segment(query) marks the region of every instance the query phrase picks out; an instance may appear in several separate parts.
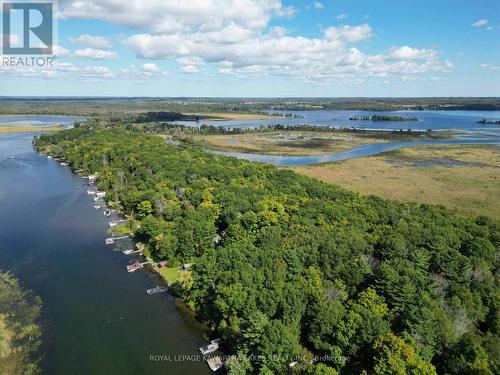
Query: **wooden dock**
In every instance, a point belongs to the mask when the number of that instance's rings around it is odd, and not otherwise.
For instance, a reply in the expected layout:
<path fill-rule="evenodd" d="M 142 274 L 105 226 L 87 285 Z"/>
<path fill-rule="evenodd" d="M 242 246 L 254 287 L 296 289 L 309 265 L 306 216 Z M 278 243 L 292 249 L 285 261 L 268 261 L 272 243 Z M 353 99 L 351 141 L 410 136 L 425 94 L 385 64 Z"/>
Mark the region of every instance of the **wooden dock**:
<path fill-rule="evenodd" d="M 214 372 L 220 369 L 224 366 L 224 363 L 221 357 L 219 356 L 213 356 L 215 357 L 210 356 L 210 357 L 206 359 L 207 363 L 211 370 L 212 371 Z"/>
<path fill-rule="evenodd" d="M 114 244 L 116 240 L 119 240 L 128 238 L 132 237 L 129 235 L 124 235 L 126 236 L 114 237 L 106 238 L 105 241 L 106 244 L 109 245 Z"/>
<path fill-rule="evenodd" d="M 112 221 L 108 223 L 109 227 L 113 227 L 119 224 L 128 222 L 130 220 L 126 219 L 121 219 L 123 220 L 118 220 Z"/>
<path fill-rule="evenodd" d="M 126 255 L 141 254 L 142 254 L 143 251 L 142 250 L 138 250 L 128 249 L 129 250 L 125 250 L 122 252 Z"/>

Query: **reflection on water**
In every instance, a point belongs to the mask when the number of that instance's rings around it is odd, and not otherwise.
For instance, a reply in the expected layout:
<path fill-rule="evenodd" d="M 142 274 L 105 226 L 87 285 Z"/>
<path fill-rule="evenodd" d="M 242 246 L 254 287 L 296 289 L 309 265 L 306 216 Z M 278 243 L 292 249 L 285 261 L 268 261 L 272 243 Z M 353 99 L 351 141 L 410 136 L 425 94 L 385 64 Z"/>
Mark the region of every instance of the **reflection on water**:
<path fill-rule="evenodd" d="M 158 285 L 157 276 L 145 272 L 127 273 L 125 267 L 132 259 L 104 244 L 108 220 L 91 206 L 95 203 L 88 195 L 82 179 L 72 173 L 69 169 L 32 151 L 32 134 L 2 134 L 0 138 L 0 269 L 11 271 L 26 286 L 43 299 L 43 373 L 51 375 L 86 374 L 205 374 L 210 372 L 203 361 L 175 361 L 175 355 L 198 354 L 197 348 L 204 343 L 201 331 L 189 318 L 179 312 L 172 297 L 166 293 L 147 297 L 145 289 Z M 170 355 L 170 361 L 151 361 L 150 354 Z"/>

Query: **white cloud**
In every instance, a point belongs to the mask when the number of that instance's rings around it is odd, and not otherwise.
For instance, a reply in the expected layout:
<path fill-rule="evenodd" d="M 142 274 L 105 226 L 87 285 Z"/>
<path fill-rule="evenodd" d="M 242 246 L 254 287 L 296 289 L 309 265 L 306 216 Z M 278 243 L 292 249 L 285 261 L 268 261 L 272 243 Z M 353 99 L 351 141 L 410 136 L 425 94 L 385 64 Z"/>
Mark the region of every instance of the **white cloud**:
<path fill-rule="evenodd" d="M 70 41 L 74 43 L 83 44 L 96 49 L 109 49 L 113 48 L 113 44 L 111 40 L 107 37 L 97 36 L 87 34 L 83 34 L 76 38 L 70 38 Z"/>
<path fill-rule="evenodd" d="M 74 52 L 74 56 L 76 57 L 83 58 L 87 58 L 97 60 L 105 60 L 116 59 L 118 58 L 118 54 L 116 52 L 96 49 L 92 48 L 86 48 L 84 49 L 78 49 Z"/>
<path fill-rule="evenodd" d="M 161 72 L 161 70 L 156 64 L 152 63 L 145 63 L 147 64 L 143 64 L 142 69 L 144 72 L 153 73 L 157 73 Z"/>
<path fill-rule="evenodd" d="M 79 66 L 68 63 L 58 63 L 50 67 L 37 68 L 31 67 L 0 67 L 0 76 L 26 78 L 40 78 L 72 80 L 85 80 L 89 79 L 93 80 L 98 79 L 106 79 L 115 78 L 115 75 L 110 68 L 103 66 Z"/>
<path fill-rule="evenodd" d="M 53 54 L 58 57 L 63 57 L 70 56 L 71 54 L 69 50 L 59 45 L 54 45 L 53 48 Z"/>
<path fill-rule="evenodd" d="M 348 15 L 344 13 L 340 14 L 337 16 L 336 17 L 337 20 L 341 20 L 349 18 L 348 17 Z"/>
<path fill-rule="evenodd" d="M 182 65 L 180 69 L 182 73 L 192 74 L 199 73 L 199 70 L 197 66 L 193 65 L 184 65 L 183 67 Z"/>
<path fill-rule="evenodd" d="M 150 76 L 161 75 L 165 76 L 169 73 L 163 70 L 157 65 L 153 63 L 147 63 L 142 65 L 141 69 L 141 73 L 146 76 Z"/>
<path fill-rule="evenodd" d="M 492 71 L 500 71 L 500 65 L 488 64 L 480 64 L 480 67 L 487 70 Z"/>
<path fill-rule="evenodd" d="M 218 29 L 232 23 L 251 30 L 260 30 L 265 27 L 273 16 L 284 17 L 291 17 L 295 12 L 294 8 L 284 6 L 280 0 L 193 0 L 189 1 L 167 0 L 139 0 L 124 2 L 113 0 L 67 0 L 61 7 L 61 18 L 78 18 L 101 19 L 132 28 L 148 28 L 154 33 L 165 33 L 185 31 L 195 28 L 206 31 Z"/>
<path fill-rule="evenodd" d="M 437 55 L 437 51 L 430 49 L 420 49 L 412 48 L 408 46 L 404 46 L 400 47 L 391 49 L 390 54 L 389 52 L 390 57 L 396 60 L 401 60 L 430 59 L 434 59 Z"/>
<path fill-rule="evenodd" d="M 313 8 L 319 10 L 324 9 L 324 5 L 321 2 L 317 1 L 313 3 Z"/>
<path fill-rule="evenodd" d="M 68 18 L 97 18 L 131 28 L 141 29 L 140 33 L 122 37 L 122 43 L 134 51 L 139 58 L 176 60 L 179 65 L 179 71 L 187 73 L 201 73 L 212 67 L 222 74 L 250 76 L 255 75 L 281 77 L 303 80 L 307 82 L 324 82 L 330 80 L 360 80 L 373 77 L 409 76 L 432 72 L 447 72 L 453 68 L 453 64 L 439 59 L 437 51 L 413 48 L 409 46 L 396 47 L 388 51 L 367 54 L 352 45 L 356 43 L 369 40 L 374 34 L 369 24 L 326 27 L 321 36 L 315 38 L 288 34 L 283 27 L 271 27 L 271 19 L 278 17 L 291 17 L 296 9 L 284 6 L 281 0 L 186 0 L 181 2 L 176 0 L 137 0 L 126 2 L 115 0 L 66 0 L 61 7 L 62 16 Z M 141 67 L 127 70 L 130 74 L 162 74 L 143 71 Z"/>
<path fill-rule="evenodd" d="M 488 20 L 486 19 L 480 19 L 475 22 L 471 24 L 471 26 L 476 27 L 480 27 L 484 26 L 488 24 Z"/>
<path fill-rule="evenodd" d="M 331 27 L 326 29 L 324 34 L 327 40 L 336 40 L 348 43 L 356 42 L 364 40 L 371 38 L 372 34 L 372 30 L 368 24 L 364 24 L 357 26 L 353 26 L 345 25 L 338 27 Z"/>

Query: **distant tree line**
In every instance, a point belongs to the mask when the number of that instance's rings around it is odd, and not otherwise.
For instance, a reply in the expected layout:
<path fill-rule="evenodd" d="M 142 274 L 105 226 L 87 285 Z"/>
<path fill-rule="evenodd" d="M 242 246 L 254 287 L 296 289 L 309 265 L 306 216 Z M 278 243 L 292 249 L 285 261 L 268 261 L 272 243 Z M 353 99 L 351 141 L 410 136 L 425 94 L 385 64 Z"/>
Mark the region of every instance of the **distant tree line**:
<path fill-rule="evenodd" d="M 480 124 L 491 124 L 500 125 L 500 120 L 493 120 L 485 119 L 481 119 L 481 120 L 477 122 Z"/>

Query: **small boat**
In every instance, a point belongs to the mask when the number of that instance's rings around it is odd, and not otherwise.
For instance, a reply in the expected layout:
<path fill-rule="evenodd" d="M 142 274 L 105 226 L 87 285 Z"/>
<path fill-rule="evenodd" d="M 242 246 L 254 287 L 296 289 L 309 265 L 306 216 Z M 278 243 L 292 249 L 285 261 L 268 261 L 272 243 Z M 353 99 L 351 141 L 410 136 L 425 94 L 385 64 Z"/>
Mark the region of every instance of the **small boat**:
<path fill-rule="evenodd" d="M 130 255 L 134 253 L 136 251 L 132 249 L 126 249 L 128 250 L 123 250 L 123 254 L 128 255 Z"/>
<path fill-rule="evenodd" d="M 218 339 L 214 339 L 216 340 L 213 340 L 208 344 L 204 346 L 199 348 L 200 352 L 204 355 L 212 353 L 219 349 L 220 341 L 222 340 Z"/>
<path fill-rule="evenodd" d="M 93 208 L 97 209 L 97 210 L 101 208 L 101 206 L 99 205 L 94 205 Z"/>
<path fill-rule="evenodd" d="M 48 159 L 52 159 L 52 156 L 48 155 L 47 157 Z"/>
<path fill-rule="evenodd" d="M 130 272 L 128 273 L 133 272 L 141 268 L 143 268 L 142 267 L 141 263 L 137 262 L 130 265 L 127 265 L 127 271 Z"/>
<path fill-rule="evenodd" d="M 152 295 L 160 293 L 167 292 L 168 291 L 168 287 L 164 287 L 156 286 L 158 287 L 147 289 L 146 288 L 146 292 L 148 295 Z"/>
<path fill-rule="evenodd" d="M 106 238 L 105 241 L 106 244 L 109 245 L 114 244 L 115 242 L 114 238 Z"/>
<path fill-rule="evenodd" d="M 87 194 L 90 195 L 95 195 L 95 192 L 91 190 L 87 190 Z"/>
<path fill-rule="evenodd" d="M 111 211 L 107 210 L 105 211 L 104 211 L 103 215 L 107 217 L 110 217 L 111 215 Z M 96 200 L 95 197 L 94 200 Z"/>
<path fill-rule="evenodd" d="M 63 166 L 68 166 L 69 164 L 65 162 L 61 162 L 60 165 Z"/>
<path fill-rule="evenodd" d="M 92 198 L 95 200 L 93 201 L 97 201 L 101 198 L 97 197 Z"/>

